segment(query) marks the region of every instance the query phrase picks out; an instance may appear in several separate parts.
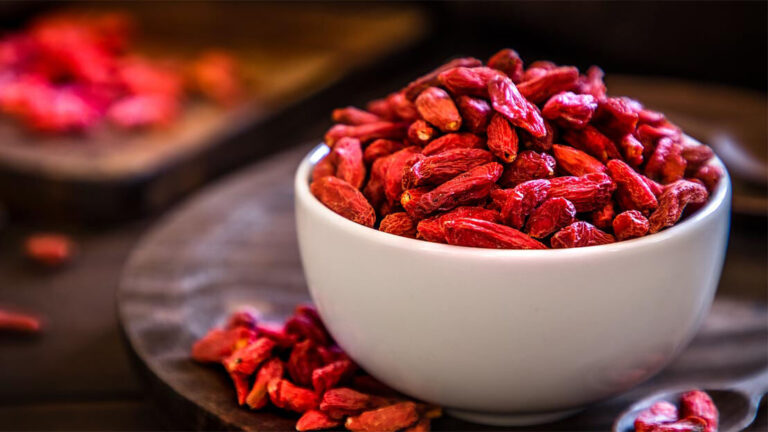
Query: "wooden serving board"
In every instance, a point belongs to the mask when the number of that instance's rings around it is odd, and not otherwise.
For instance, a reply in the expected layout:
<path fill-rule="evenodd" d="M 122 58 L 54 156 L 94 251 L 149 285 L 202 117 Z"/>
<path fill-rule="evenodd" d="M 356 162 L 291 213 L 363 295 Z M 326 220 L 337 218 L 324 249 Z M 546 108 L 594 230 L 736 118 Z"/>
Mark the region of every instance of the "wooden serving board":
<path fill-rule="evenodd" d="M 293 430 L 296 416 L 273 410 L 254 412 L 237 406 L 233 388 L 223 369 L 196 364 L 189 359 L 189 351 L 193 342 L 239 306 L 248 305 L 255 307 L 268 319 L 284 319 L 295 305 L 309 300 L 301 267 L 294 229 L 292 175 L 310 145 L 269 158 L 209 189 L 167 217 L 141 241 L 126 267 L 118 294 L 119 315 L 127 339 L 135 354 L 137 363 L 147 378 L 155 401 L 173 429 L 231 429 L 255 431 Z M 524 428 L 528 430 L 608 430 L 615 416 L 633 401 L 662 387 L 681 384 L 704 385 L 708 382 L 744 377 L 767 366 L 768 312 L 764 304 L 718 298 L 698 335 L 687 349 L 659 376 L 626 394 L 589 407 L 577 415 L 553 424 Z M 435 430 L 498 430 L 445 417 L 432 423 Z M 766 426 L 764 413 L 752 430 L 761 430 Z"/>
<path fill-rule="evenodd" d="M 198 101 L 187 103 L 178 121 L 168 129 L 126 133 L 102 124 L 82 136 L 48 137 L 32 134 L 7 119 L 0 119 L 0 202 L 7 204 L 12 213 L 47 219 L 65 219 L 80 222 L 120 219 L 147 213 L 161 208 L 213 176 L 261 155 L 281 150 L 280 134 L 268 130 L 266 120 L 291 107 L 309 103 L 312 98 L 346 77 L 419 41 L 426 33 L 425 17 L 420 9 L 411 5 L 294 4 L 231 2 L 135 2 L 131 3 L 89 4 L 84 11 L 123 10 L 135 17 L 138 29 L 138 52 L 163 58 L 190 59 L 207 49 L 222 48 L 234 54 L 240 61 L 249 92 L 246 101 L 236 108 L 226 109 Z M 299 113 L 292 125 L 300 127 L 302 119 Z"/>

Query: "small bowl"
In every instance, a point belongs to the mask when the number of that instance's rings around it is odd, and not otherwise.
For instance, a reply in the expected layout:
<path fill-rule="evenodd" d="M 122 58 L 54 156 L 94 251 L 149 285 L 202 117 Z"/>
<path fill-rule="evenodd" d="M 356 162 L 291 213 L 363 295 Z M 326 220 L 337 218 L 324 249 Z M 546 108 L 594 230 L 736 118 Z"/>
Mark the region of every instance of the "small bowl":
<path fill-rule="evenodd" d="M 621 393 L 656 374 L 688 344 L 711 305 L 722 268 L 729 229 L 731 188 L 727 172 L 705 206 L 672 228 L 639 239 L 585 248 L 541 250 L 498 250 L 452 246 L 390 235 L 349 221 L 324 206 L 310 193 L 309 182 L 312 166 L 328 152 L 326 145 L 317 146 L 301 163 L 295 177 L 295 208 L 300 252 L 310 292 L 327 327 L 341 347 L 370 374 L 407 395 L 445 407 L 454 416 L 478 423 L 501 425 L 530 425 L 563 418 L 590 403 Z"/>

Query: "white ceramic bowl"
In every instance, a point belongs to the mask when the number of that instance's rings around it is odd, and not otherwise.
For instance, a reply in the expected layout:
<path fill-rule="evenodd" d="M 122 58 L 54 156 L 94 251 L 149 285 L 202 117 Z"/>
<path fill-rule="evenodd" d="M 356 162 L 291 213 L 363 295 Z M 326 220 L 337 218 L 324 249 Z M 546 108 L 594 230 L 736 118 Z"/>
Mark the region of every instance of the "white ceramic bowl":
<path fill-rule="evenodd" d="M 688 344 L 711 305 L 723 264 L 729 226 L 731 187 L 726 173 L 707 205 L 683 222 L 661 232 L 638 239 L 594 247 L 552 250 L 497 250 L 451 246 L 389 235 L 354 223 L 329 210 L 311 195 L 308 184 L 313 164 L 328 151 L 323 144 L 312 151 L 299 166 L 295 179 L 295 207 L 300 251 L 310 293 L 335 340 L 364 368 L 387 385 L 419 399 L 442 405 L 453 415 L 480 423 L 514 425 L 541 423 L 562 417 L 588 404 L 622 392 L 654 375 Z"/>

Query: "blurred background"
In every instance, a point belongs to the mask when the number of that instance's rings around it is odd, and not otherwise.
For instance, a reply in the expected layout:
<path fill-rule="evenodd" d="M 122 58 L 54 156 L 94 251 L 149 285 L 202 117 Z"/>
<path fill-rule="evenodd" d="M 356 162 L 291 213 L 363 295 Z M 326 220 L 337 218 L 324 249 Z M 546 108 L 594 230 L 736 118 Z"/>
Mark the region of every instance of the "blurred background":
<path fill-rule="evenodd" d="M 718 296 L 767 304 L 768 145 L 766 121 L 766 83 L 768 75 L 767 2 L 429 2 L 419 3 L 297 2 L 171 2 L 97 3 L 1 1 L 0 5 L 0 308 L 40 316 L 45 331 L 33 335 L 0 332 L 0 428 L 14 430 L 62 429 L 125 430 L 172 428 L 146 402 L 115 312 L 115 296 L 122 267 L 133 246 L 164 214 L 205 185 L 269 155 L 320 139 L 330 125 L 330 111 L 337 106 L 359 105 L 390 92 L 453 56 L 486 58 L 503 47 L 515 48 L 527 63 L 540 58 L 585 69 L 595 63 L 605 71 L 609 95 L 628 95 L 667 115 L 691 135 L 712 146 L 728 167 L 735 185 L 730 245 Z M 80 53 L 75 63 L 23 66 L 53 82 L 76 82 L 54 95 L 34 79 L 20 83 L 10 78 L 10 70 L 27 57 L 29 37 L 46 39 L 52 53 L 66 45 Z M 109 86 L 110 76 L 93 78 L 105 61 L 117 62 L 125 79 L 150 88 L 151 97 L 126 97 Z M 88 27 L 109 42 L 106 59 L 90 52 L 89 38 L 76 29 Z M 40 255 L 49 265 L 30 262 L 29 253 Z"/>

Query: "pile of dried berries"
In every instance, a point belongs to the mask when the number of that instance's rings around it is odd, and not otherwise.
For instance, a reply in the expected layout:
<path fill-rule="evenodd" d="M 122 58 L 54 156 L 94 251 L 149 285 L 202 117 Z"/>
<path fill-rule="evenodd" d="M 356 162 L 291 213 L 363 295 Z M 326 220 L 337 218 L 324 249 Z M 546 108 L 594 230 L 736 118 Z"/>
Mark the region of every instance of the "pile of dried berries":
<path fill-rule="evenodd" d="M 53 15 L 38 19 L 23 31 L 0 37 L 0 112 L 16 119 L 31 130 L 47 133 L 81 132 L 105 119 L 122 128 L 130 128 L 168 125 L 176 117 L 186 90 L 192 90 L 220 104 L 233 104 L 241 95 L 241 87 L 234 60 L 228 54 L 212 51 L 202 55 L 189 66 L 169 60 L 151 60 L 132 51 L 133 22 L 127 15 L 112 13 L 99 15 Z"/>
<path fill-rule="evenodd" d="M 351 106 L 333 111 L 334 126 L 324 135 L 331 152 L 317 164 L 312 175 L 311 192 L 330 209 L 352 221 L 393 234 L 455 245 L 492 248 L 538 249 L 593 246 L 644 236 L 674 225 L 681 217 L 703 205 L 723 173 L 712 161 L 713 150 L 688 138 L 662 114 L 645 108 L 638 102 L 626 97 L 607 97 L 601 69 L 593 65 L 583 76 L 575 67 L 559 66 L 547 61 L 535 61 L 526 68 L 515 50 L 503 49 L 491 57 L 485 65 L 476 58 L 458 58 L 413 81 L 402 90 L 368 104 L 366 111 Z"/>
<path fill-rule="evenodd" d="M 693 390 L 682 395 L 680 402 L 680 412 L 675 405 L 665 401 L 657 402 L 647 410 L 642 412 L 637 418 L 634 425 L 637 432 L 716 432 L 718 428 L 718 411 L 708 394 L 698 390 Z"/>
<path fill-rule="evenodd" d="M 413 432 L 429 430 L 430 420 L 441 415 L 440 408 L 411 400 L 389 388 L 361 370 L 335 343 L 325 328 L 316 310 L 308 306 L 299 306 L 283 326 L 279 328 L 259 322 L 254 314 L 244 311 L 233 314 L 224 328 L 215 328 L 193 345 L 192 358 L 198 362 L 222 364 L 233 380 L 239 404 L 257 410 L 271 404 L 278 408 L 302 414 L 295 427 L 299 431 L 328 429 L 343 425 L 349 430 L 363 432 L 406 431 Z"/>

